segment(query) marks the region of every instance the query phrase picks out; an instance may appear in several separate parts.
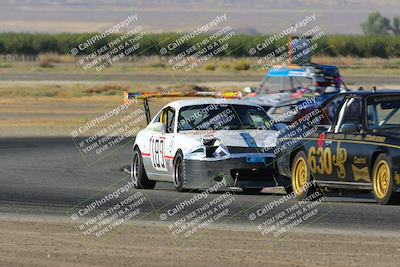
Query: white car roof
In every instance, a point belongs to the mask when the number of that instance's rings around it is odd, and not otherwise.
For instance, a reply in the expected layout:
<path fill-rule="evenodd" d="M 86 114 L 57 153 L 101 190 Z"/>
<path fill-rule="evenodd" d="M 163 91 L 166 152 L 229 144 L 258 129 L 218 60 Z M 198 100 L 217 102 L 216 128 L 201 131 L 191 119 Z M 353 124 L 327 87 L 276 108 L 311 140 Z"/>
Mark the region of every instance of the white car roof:
<path fill-rule="evenodd" d="M 243 105 L 253 106 L 260 107 L 259 105 L 251 102 L 247 100 L 232 99 L 214 98 L 189 98 L 191 99 L 178 100 L 171 102 L 163 107 L 163 108 L 167 107 L 171 107 L 177 110 L 183 107 L 191 106 L 196 105 L 203 105 L 222 104 Z"/>

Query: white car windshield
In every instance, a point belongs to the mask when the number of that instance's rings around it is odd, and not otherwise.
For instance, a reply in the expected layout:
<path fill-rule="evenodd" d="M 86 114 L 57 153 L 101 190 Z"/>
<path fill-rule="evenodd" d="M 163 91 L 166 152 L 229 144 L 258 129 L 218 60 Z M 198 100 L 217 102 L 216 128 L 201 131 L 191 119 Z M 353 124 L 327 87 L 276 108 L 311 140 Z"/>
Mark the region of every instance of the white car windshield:
<path fill-rule="evenodd" d="M 204 105 L 198 105 L 181 108 L 178 119 L 178 131 L 199 130 L 228 130 L 251 129 L 257 129 L 261 128 L 266 129 L 274 129 L 274 126 L 270 126 L 270 119 L 266 113 L 261 107 L 242 105 L 220 104 L 206 104 Z"/>

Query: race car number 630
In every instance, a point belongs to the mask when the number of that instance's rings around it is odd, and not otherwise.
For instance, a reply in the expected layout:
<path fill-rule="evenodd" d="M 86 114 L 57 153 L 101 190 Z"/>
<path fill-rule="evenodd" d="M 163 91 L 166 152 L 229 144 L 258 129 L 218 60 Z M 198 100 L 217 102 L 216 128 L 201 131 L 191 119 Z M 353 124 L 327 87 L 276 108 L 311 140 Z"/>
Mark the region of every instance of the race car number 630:
<path fill-rule="evenodd" d="M 152 137 L 150 141 L 150 146 L 151 160 L 153 167 L 157 170 L 164 171 L 168 170 L 166 169 L 165 154 L 165 139 L 161 138 L 156 138 Z"/>
<path fill-rule="evenodd" d="M 333 166 L 337 166 L 337 173 L 340 178 L 346 178 L 346 173 L 344 164 L 347 159 L 347 150 L 341 147 L 339 142 L 336 149 L 336 154 L 332 152 L 331 147 L 324 147 L 326 148 L 321 147 L 315 148 L 317 147 L 310 147 L 308 154 L 308 160 L 310 167 L 311 172 L 314 173 L 324 174 L 331 175 L 333 171 Z"/>
<path fill-rule="evenodd" d="M 324 149 L 323 147 L 319 147 L 316 149 L 315 147 L 311 147 L 308 154 L 311 172 L 316 173 L 322 174 L 327 173 L 325 174 L 331 175 L 332 173 L 332 153 L 330 148 L 329 147 Z M 317 164 L 317 161 L 315 155 L 319 158 L 319 164 Z"/>

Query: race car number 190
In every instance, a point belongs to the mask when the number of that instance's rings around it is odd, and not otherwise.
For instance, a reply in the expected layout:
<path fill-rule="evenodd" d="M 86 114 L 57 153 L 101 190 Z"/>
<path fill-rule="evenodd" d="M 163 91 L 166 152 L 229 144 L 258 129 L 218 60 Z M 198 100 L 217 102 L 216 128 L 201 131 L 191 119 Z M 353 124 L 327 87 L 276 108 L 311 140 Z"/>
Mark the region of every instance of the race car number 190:
<path fill-rule="evenodd" d="M 161 138 L 153 138 L 155 137 L 151 138 L 150 143 L 151 160 L 153 167 L 157 170 L 163 171 L 167 171 L 165 159 L 164 155 L 165 153 L 165 139 Z"/>

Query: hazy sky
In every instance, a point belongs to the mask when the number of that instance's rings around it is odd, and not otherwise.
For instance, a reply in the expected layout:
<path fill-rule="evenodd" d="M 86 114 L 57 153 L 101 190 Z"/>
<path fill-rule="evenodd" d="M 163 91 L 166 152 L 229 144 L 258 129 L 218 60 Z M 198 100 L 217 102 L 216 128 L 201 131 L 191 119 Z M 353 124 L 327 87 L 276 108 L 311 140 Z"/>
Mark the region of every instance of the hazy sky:
<path fill-rule="evenodd" d="M 139 1 L 135 0 L 0 0 L 1 5 L 0 14 L 0 31 L 58 32 L 74 32 L 99 31 L 122 20 L 128 15 L 136 12 L 139 17 L 139 23 L 144 26 L 147 31 L 155 32 L 176 31 L 190 31 L 220 14 L 227 14 L 228 18 L 227 24 L 241 32 L 248 33 L 271 33 L 278 32 L 309 14 L 315 13 L 317 17 L 316 22 L 327 33 L 361 34 L 360 25 L 366 18 L 371 11 L 380 11 L 384 15 L 390 17 L 400 14 L 400 0 L 331 0 L 327 1 L 307 0 L 285 0 L 281 1 L 271 0 L 227 0 L 223 1 L 207 0 L 200 1 L 188 0 L 166 0 L 162 1 L 148 0 Z"/>

